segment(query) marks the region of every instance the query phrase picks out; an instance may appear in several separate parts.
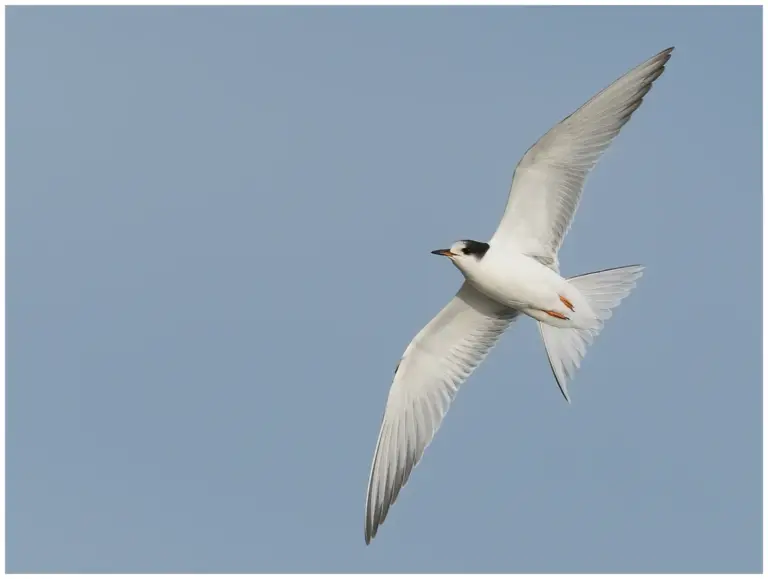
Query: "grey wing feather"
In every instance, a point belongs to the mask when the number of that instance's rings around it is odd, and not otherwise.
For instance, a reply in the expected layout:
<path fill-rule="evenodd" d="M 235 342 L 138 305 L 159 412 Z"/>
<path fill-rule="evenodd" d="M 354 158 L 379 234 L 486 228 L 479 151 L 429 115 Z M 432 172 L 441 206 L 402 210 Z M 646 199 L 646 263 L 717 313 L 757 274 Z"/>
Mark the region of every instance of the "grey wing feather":
<path fill-rule="evenodd" d="M 466 281 L 451 302 L 417 334 L 406 350 L 396 372 L 389 394 L 372 464 L 367 493 L 365 520 L 365 541 L 369 543 L 386 517 L 389 510 L 431 441 L 460 386 L 487 355 L 499 338 L 516 317 L 518 313 L 488 299 Z"/>
<path fill-rule="evenodd" d="M 673 49 L 668 48 L 625 74 L 555 126 L 527 151 L 516 168 L 504 214 L 490 244 L 508 244 L 525 253 L 553 258 L 553 269 L 557 269 L 556 255 L 569 228 L 579 203 L 586 178 L 601 156 L 640 105 L 654 82 L 664 71 Z"/>

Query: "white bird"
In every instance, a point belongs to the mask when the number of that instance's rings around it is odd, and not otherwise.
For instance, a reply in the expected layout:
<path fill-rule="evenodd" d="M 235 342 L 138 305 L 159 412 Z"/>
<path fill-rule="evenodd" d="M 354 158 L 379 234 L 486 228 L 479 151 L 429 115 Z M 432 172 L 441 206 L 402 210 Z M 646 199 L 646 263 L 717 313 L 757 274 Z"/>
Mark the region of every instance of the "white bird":
<path fill-rule="evenodd" d="M 587 348 L 621 300 L 627 296 L 642 273 L 642 266 L 629 266 L 600 271 L 566 279 L 559 274 L 558 252 L 578 205 L 586 177 L 665 68 L 674 48 L 668 48 L 625 74 L 555 126 L 527 151 L 515 170 L 504 215 L 497 230 L 488 243 L 469 240 L 458 241 L 449 248 L 432 252 L 449 258 L 466 279 L 455 297 L 411 340 L 398 365 L 388 397 L 369 478 L 365 518 L 365 541 L 369 544 L 437 430 L 457 390 L 488 353 L 506 329 L 523 313 L 537 320 L 554 376 L 565 399 L 570 401 L 566 384 L 579 366 Z"/>

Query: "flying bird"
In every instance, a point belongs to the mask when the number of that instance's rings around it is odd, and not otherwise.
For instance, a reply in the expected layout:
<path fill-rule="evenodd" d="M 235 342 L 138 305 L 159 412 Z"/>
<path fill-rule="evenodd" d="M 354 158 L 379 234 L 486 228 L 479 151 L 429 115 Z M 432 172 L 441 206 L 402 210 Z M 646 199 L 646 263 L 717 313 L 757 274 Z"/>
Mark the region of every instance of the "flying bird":
<path fill-rule="evenodd" d="M 644 267 L 635 265 L 603 270 L 566 279 L 559 274 L 558 252 L 575 214 L 588 173 L 641 103 L 670 58 L 674 47 L 664 50 L 625 74 L 551 129 L 527 151 L 515 169 L 505 211 L 496 232 L 488 242 L 462 240 L 432 253 L 449 258 L 466 279 L 456 295 L 411 341 L 396 368 L 380 430 L 370 474 L 365 512 L 365 542 L 369 544 L 434 436 L 457 391 L 506 330 L 522 313 L 537 321 L 554 377 L 565 399 L 569 401 L 568 386 L 587 350 L 616 306 L 632 291 Z"/>

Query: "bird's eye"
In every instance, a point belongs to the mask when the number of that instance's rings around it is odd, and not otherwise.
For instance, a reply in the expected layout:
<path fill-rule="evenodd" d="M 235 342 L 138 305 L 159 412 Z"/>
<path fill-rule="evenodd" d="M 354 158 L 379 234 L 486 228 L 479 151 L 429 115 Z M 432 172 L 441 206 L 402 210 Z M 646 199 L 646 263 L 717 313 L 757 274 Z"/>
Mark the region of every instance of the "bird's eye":
<path fill-rule="evenodd" d="M 462 249 L 462 253 L 466 255 L 469 255 L 470 253 L 469 249 L 467 247 L 463 247 Z"/>

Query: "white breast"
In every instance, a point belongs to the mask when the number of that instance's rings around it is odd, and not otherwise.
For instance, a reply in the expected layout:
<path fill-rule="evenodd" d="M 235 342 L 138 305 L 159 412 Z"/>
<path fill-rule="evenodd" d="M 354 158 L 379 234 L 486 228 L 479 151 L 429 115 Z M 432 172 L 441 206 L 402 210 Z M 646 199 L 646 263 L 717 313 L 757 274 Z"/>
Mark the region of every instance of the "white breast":
<path fill-rule="evenodd" d="M 458 264 L 465 275 L 479 290 L 492 299 L 504 305 L 517 309 L 548 309 L 559 300 L 558 294 L 567 283 L 560 275 L 532 258 L 518 253 L 495 251 L 491 248 L 482 259 L 464 264 Z"/>

